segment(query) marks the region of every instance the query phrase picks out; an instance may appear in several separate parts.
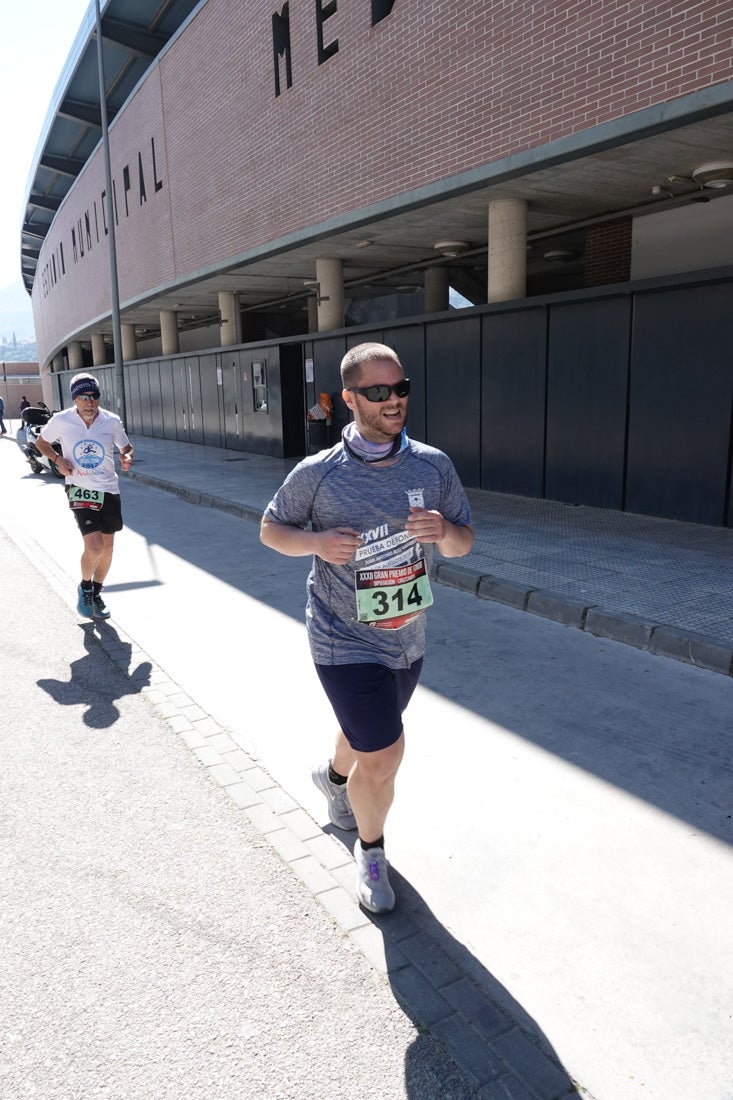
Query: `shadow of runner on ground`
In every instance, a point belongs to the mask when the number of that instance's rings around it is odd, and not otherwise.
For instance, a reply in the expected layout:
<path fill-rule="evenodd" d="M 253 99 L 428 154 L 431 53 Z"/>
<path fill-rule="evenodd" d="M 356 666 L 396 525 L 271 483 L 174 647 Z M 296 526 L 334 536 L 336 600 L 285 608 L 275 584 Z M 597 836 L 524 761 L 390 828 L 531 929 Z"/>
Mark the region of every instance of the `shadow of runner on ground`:
<path fill-rule="evenodd" d="M 555 1100 L 580 1096 L 542 1029 L 494 976 L 438 921 L 420 894 L 393 867 L 389 875 L 399 899 L 394 913 L 371 918 L 383 937 L 388 979 L 397 1000 L 419 1029 L 426 1029 L 443 1044 L 477 1089 L 495 1085 L 495 1097 Z M 408 1097 L 421 1100 L 420 1084 L 422 1080 L 420 1046 L 416 1042 L 406 1055 L 405 1076 Z"/>
<path fill-rule="evenodd" d="M 60 705 L 86 707 L 83 716 L 84 724 L 94 729 L 110 728 L 119 718 L 121 714 L 114 702 L 127 695 L 137 694 L 150 683 L 151 663 L 143 660 L 134 671 L 130 669 L 132 650 L 130 643 L 122 642 L 117 633 L 107 622 L 99 621 L 81 623 L 86 655 L 71 663 L 69 681 L 42 679 L 36 682 Z M 115 647 L 116 662 L 110 661 L 108 650 Z M 106 649 L 99 643 L 104 640 Z"/>
<path fill-rule="evenodd" d="M 442 1100 L 466 1100 L 477 1095 L 492 1100 L 560 1100 L 590 1094 L 580 1094 L 543 1030 L 500 981 L 439 921 L 423 897 L 390 862 L 390 880 L 398 900 L 394 912 L 377 916 L 360 907 L 382 938 L 377 948 L 369 926 L 351 931 L 350 936 L 378 970 L 385 973 L 397 1001 L 421 1034 L 407 1051 L 405 1066 L 406 1095 L 413 1100 L 422 1100 L 431 1095 L 426 1077 L 431 1072 L 425 1061 L 428 1056 L 421 1036 L 433 1035 L 441 1042 L 471 1083 L 468 1091 L 464 1081 L 451 1081 L 439 1094 Z M 322 831 L 336 837 L 353 856 L 355 833 L 346 833 L 329 824 Z"/>

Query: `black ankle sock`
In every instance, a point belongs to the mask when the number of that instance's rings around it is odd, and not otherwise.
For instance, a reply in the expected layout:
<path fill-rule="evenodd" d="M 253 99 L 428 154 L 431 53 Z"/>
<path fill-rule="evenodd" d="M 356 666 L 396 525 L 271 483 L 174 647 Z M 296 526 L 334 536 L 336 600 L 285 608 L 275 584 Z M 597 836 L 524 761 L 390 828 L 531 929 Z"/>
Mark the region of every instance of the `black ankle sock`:
<path fill-rule="evenodd" d="M 340 775 L 339 773 L 335 772 L 330 762 L 329 761 L 328 770 L 328 775 L 329 781 L 335 785 L 342 785 L 346 783 L 348 777 Z"/>
<path fill-rule="evenodd" d="M 103 585 L 99 582 L 92 582 L 95 595 L 99 595 L 102 589 Z"/>
<path fill-rule="evenodd" d="M 93 589 L 93 583 L 90 581 L 81 580 L 81 585 L 82 589 L 88 591 Z"/>
<path fill-rule="evenodd" d="M 359 839 L 361 844 L 362 850 L 366 850 L 374 848 L 384 848 L 384 837 L 383 835 L 376 840 L 371 842 L 366 842 L 360 836 Z"/>

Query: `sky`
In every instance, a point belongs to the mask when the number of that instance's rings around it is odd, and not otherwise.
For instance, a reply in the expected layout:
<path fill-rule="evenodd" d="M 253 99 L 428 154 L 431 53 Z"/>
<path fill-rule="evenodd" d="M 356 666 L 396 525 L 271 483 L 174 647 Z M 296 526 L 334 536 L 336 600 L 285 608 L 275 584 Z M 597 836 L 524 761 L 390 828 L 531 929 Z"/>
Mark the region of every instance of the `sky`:
<path fill-rule="evenodd" d="M 3 60 L 0 66 L 0 138 L 3 155 L 0 176 L 0 290 L 20 282 L 20 240 L 25 192 L 33 157 L 52 94 L 90 0 L 29 0 L 19 3 L 13 0 L 3 4 L 0 26 L 2 30 Z"/>

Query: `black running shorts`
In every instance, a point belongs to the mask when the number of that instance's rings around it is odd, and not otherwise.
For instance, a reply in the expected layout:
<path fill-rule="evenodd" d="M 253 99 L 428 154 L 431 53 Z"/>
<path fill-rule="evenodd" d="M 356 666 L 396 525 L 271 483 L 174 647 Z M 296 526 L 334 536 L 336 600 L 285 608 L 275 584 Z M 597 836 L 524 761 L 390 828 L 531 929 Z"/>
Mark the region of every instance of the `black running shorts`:
<path fill-rule="evenodd" d="M 97 511 L 87 508 L 71 509 L 82 535 L 98 532 L 105 534 L 114 534 L 123 528 L 120 494 L 105 492 L 101 510 Z"/>

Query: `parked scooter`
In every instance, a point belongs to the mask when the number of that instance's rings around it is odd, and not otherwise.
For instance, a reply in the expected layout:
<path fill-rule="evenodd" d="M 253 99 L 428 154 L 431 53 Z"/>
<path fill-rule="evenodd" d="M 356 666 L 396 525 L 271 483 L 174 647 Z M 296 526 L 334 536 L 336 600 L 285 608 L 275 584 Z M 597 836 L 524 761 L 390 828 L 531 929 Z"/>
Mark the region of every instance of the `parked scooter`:
<path fill-rule="evenodd" d="M 42 454 L 36 445 L 36 440 L 42 428 L 50 419 L 52 415 L 48 409 L 35 406 L 29 406 L 21 412 L 21 426 L 16 435 L 16 439 L 30 466 L 33 473 L 38 474 L 47 471 L 57 478 L 65 477 L 58 469 L 55 463 Z M 61 456 L 61 446 L 57 443 L 52 443 L 53 449 Z"/>

